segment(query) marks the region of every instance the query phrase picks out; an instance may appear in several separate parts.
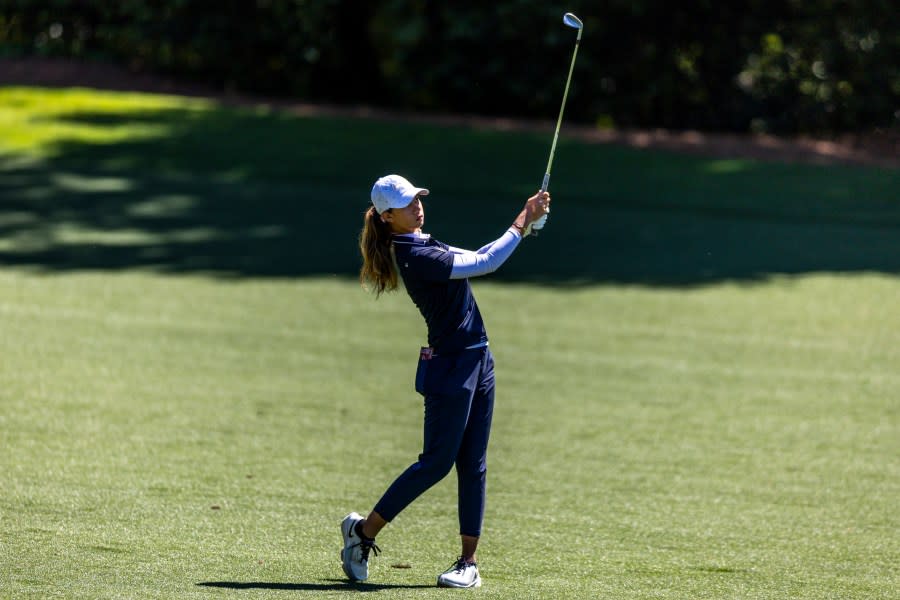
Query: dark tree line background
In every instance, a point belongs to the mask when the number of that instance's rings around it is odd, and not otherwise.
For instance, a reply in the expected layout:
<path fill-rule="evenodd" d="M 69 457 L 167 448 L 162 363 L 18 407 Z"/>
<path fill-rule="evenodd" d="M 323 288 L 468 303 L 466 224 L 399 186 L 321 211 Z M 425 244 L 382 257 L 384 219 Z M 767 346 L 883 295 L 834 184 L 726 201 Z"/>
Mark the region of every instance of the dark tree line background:
<path fill-rule="evenodd" d="M 547 2 L 535 0 L 474 1 L 382 0 L 0 0 L 0 57 L 47 56 L 113 61 L 136 71 L 155 72 L 199 82 L 230 91 L 281 96 L 304 101 L 368 105 L 409 110 L 555 119 L 576 33 L 562 25 L 561 14 L 571 10 L 583 19 L 586 27 L 567 109 L 568 120 L 603 126 L 793 133 L 896 132 L 900 119 L 900 8 L 895 0 L 627 0 Z"/>

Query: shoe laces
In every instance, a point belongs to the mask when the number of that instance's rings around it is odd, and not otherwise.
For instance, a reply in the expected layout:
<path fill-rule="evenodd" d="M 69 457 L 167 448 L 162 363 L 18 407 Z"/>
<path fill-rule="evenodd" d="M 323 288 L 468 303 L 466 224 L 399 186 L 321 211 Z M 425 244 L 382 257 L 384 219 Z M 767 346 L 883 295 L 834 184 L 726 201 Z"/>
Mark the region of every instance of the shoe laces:
<path fill-rule="evenodd" d="M 376 557 L 381 551 L 373 539 L 364 539 L 356 545 L 360 546 L 362 554 L 362 560 L 367 561 L 369 557 L 370 552 L 373 552 Z"/>
<path fill-rule="evenodd" d="M 473 567 L 477 566 L 475 562 L 469 562 L 461 555 L 457 560 L 455 564 L 449 569 L 454 572 L 462 574 L 469 565 Z"/>

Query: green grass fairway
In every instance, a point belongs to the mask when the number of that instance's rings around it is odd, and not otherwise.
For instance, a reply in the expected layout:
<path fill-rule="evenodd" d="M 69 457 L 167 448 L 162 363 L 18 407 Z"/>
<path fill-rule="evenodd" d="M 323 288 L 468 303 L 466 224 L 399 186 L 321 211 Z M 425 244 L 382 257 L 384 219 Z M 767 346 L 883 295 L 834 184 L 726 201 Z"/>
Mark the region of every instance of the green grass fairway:
<path fill-rule="evenodd" d="M 551 136 L 333 118 L 312 119 L 265 109 L 226 109 L 204 100 L 81 90 L 0 88 L 0 596 L 6 598 L 331 598 L 336 597 L 437 598 L 460 593 L 432 588 L 458 551 L 454 475 L 439 483 L 383 532 L 368 584 L 346 584 L 339 564 L 339 521 L 349 510 L 366 511 L 420 450 L 422 406 L 411 385 L 425 324 L 404 292 L 375 299 L 357 286 L 356 237 L 373 179 L 394 170 L 431 189 L 425 226 L 441 240 L 472 247 L 499 235 L 541 179 Z M 484 588 L 470 592 L 484 598 L 809 599 L 896 599 L 900 583 L 900 178 L 897 170 L 769 164 L 585 145 L 564 139 L 557 150 L 551 221 L 539 238 L 527 240 L 500 273 L 474 283 L 497 361 L 498 395 L 491 446 L 487 516 L 479 556 Z"/>

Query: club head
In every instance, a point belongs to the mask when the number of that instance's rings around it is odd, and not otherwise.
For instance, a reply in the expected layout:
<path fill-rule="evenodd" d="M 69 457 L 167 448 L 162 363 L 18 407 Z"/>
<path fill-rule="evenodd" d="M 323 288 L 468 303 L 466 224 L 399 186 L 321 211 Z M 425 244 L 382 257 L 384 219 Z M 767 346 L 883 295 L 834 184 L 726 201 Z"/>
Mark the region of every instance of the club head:
<path fill-rule="evenodd" d="M 579 30 L 583 29 L 583 24 L 581 20 L 576 16 L 572 13 L 565 13 L 563 17 L 563 21 L 565 25 Z"/>

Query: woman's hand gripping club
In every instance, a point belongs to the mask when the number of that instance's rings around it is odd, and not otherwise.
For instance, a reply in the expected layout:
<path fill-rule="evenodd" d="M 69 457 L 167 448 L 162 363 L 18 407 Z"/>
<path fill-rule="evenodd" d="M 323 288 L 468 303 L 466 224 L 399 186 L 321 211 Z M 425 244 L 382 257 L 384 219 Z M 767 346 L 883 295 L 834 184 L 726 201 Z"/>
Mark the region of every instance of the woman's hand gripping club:
<path fill-rule="evenodd" d="M 538 191 L 536 194 L 528 199 L 524 207 L 512 225 L 525 237 L 529 234 L 534 225 L 540 221 L 545 222 L 550 209 L 550 205 L 551 199 L 549 193 L 545 191 Z"/>

